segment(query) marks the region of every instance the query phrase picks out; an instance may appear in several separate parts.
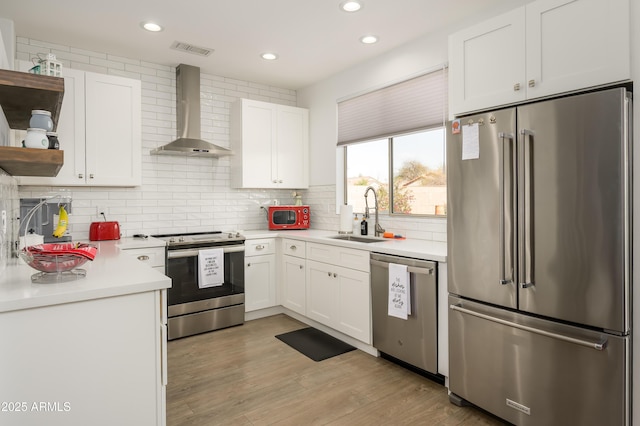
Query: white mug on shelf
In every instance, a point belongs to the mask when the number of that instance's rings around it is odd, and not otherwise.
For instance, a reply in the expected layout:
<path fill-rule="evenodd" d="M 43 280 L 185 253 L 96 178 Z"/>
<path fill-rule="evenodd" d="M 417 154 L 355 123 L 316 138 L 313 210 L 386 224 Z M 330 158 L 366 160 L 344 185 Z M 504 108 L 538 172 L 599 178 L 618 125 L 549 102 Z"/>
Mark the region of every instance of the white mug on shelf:
<path fill-rule="evenodd" d="M 34 128 L 30 128 L 27 130 L 27 134 L 24 141 L 24 147 L 29 148 L 48 149 L 49 145 L 49 141 L 47 137 L 45 129 Z"/>

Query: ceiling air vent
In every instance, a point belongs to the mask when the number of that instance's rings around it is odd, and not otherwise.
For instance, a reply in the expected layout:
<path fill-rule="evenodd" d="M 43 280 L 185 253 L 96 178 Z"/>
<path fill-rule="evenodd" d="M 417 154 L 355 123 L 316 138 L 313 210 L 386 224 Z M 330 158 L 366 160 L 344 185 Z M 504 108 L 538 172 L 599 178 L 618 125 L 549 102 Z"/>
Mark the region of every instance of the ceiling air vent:
<path fill-rule="evenodd" d="M 192 45 L 192 44 L 175 41 L 171 44 L 171 49 L 182 51 L 189 53 L 198 55 L 203 56 L 209 56 L 215 49 L 206 48 Z"/>

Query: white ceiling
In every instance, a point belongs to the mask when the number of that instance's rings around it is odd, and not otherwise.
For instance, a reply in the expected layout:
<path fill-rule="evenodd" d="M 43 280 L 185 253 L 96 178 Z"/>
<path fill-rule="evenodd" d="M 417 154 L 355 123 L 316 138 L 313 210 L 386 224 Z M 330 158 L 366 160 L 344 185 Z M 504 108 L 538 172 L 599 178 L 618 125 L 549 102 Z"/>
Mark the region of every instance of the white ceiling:
<path fill-rule="evenodd" d="M 300 89 L 428 33 L 432 33 L 483 12 L 518 2 L 511 0 L 362 0 L 365 6 L 357 13 L 346 13 L 339 9 L 339 0 L 81 0 L 3 0 L 0 6 L 0 17 L 14 20 L 16 35 L 83 49 L 172 66 L 182 63 L 198 66 L 207 73 L 289 89 Z M 216 50 L 208 58 L 169 49 L 174 40 Z M 161 33 L 150 33 L 140 29 L 140 22 L 153 20 L 166 28 Z M 375 45 L 365 45 L 359 42 L 360 36 L 373 33 L 381 40 Z M 265 51 L 276 51 L 280 58 L 269 63 L 258 56 Z"/>

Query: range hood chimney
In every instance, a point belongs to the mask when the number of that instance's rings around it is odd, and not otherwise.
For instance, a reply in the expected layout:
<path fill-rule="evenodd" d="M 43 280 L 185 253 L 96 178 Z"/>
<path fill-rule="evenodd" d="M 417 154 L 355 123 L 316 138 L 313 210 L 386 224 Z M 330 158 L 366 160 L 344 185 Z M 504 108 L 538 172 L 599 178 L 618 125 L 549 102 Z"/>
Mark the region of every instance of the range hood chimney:
<path fill-rule="evenodd" d="M 200 102 L 200 67 L 181 64 L 176 69 L 176 102 L 178 139 L 165 145 L 152 150 L 150 154 L 171 155 L 185 155 L 190 156 L 217 157 L 232 155 L 232 151 L 226 148 L 215 145 L 201 139 Z"/>

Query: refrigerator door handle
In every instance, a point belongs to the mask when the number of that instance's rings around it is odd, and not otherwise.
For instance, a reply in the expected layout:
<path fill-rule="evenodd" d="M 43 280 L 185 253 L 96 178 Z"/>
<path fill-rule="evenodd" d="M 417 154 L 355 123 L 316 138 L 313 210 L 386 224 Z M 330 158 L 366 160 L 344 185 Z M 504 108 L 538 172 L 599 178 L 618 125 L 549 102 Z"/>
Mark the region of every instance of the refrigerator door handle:
<path fill-rule="evenodd" d="M 533 240 L 532 219 L 533 212 L 532 169 L 532 144 L 534 132 L 527 129 L 521 129 L 520 133 L 522 137 L 523 152 L 522 156 L 523 164 L 522 170 L 523 174 L 523 198 L 519 215 L 522 226 L 522 232 L 520 236 L 520 251 L 522 257 L 520 270 L 522 275 L 520 285 L 524 289 L 531 287 L 535 285 L 533 273 L 533 250 L 534 244 Z"/>
<path fill-rule="evenodd" d="M 501 285 L 506 285 L 513 282 L 513 254 L 512 250 L 513 244 L 509 244 L 509 251 L 508 262 L 506 261 L 507 255 L 506 251 L 507 247 L 505 228 L 505 207 L 507 204 L 505 201 L 505 160 L 511 164 L 512 156 L 514 135 L 501 132 L 497 136 L 503 141 L 500 146 L 501 160 L 499 163 L 499 181 L 500 203 L 500 225 L 499 248 L 500 253 L 499 258 L 500 277 L 499 281 Z M 510 165 L 509 170 L 509 186 L 511 186 L 513 181 L 513 169 Z M 504 157 L 504 151 L 508 146 L 509 154 L 508 161 Z M 512 217 L 510 217 L 510 223 L 512 223 Z"/>
<path fill-rule="evenodd" d="M 465 314 L 477 317 L 486 320 L 510 327 L 537 334 L 563 341 L 583 346 L 600 351 L 604 350 L 607 346 L 607 339 L 605 338 L 597 342 L 576 338 L 564 335 L 517 323 L 499 318 L 462 307 L 460 304 L 452 304 L 448 307 L 453 310 Z"/>

